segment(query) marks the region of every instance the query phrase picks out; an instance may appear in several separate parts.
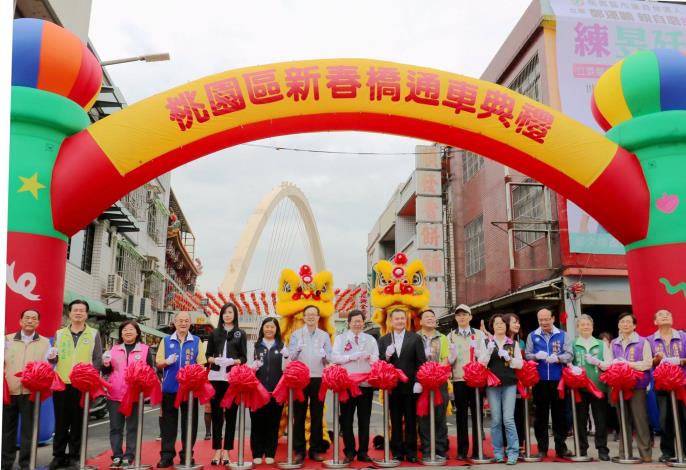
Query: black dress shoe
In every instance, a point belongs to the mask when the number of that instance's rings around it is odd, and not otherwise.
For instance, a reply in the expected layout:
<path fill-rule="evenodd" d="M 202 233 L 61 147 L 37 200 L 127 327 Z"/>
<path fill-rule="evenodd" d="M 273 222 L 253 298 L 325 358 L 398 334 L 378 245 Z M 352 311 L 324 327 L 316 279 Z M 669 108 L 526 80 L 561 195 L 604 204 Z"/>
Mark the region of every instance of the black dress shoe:
<path fill-rule="evenodd" d="M 354 461 L 354 456 L 348 455 L 347 455 L 343 458 L 342 463 L 344 464 L 348 464 Z"/>
<path fill-rule="evenodd" d="M 357 460 L 361 462 L 373 462 L 373 459 L 367 454 L 361 454 L 363 455 L 358 455 Z"/>
<path fill-rule="evenodd" d="M 599 455 L 598 457 L 600 461 L 609 461 L 610 459 L 610 457 L 608 453 L 599 453 Z"/>
<path fill-rule="evenodd" d="M 458 454 L 456 457 L 457 460 L 465 461 L 469 459 L 468 458 L 466 454 Z"/>
<path fill-rule="evenodd" d="M 160 460 L 157 465 L 157 468 L 171 468 L 173 465 L 173 461 L 169 460 Z"/>
<path fill-rule="evenodd" d="M 304 454 L 295 454 L 293 460 L 294 463 L 297 464 L 302 464 L 304 461 Z"/>
<path fill-rule="evenodd" d="M 325 459 L 324 455 L 316 452 L 310 454 L 310 460 L 316 461 L 317 462 L 321 462 L 325 460 Z"/>
<path fill-rule="evenodd" d="M 540 451 L 535 454 L 531 455 L 536 458 L 540 458 L 542 459 L 547 457 L 547 451 L 543 452 L 544 451 Z"/>
<path fill-rule="evenodd" d="M 668 462 L 675 458 L 672 456 L 663 454 L 658 458 L 659 462 L 664 463 Z"/>
<path fill-rule="evenodd" d="M 558 458 L 562 458 L 565 459 L 573 456 L 572 452 L 570 450 L 566 449 L 565 450 L 558 452 L 556 450 L 556 455 Z"/>
<path fill-rule="evenodd" d="M 418 458 L 415 456 L 408 456 L 406 460 L 411 463 L 416 463 L 418 462 Z"/>

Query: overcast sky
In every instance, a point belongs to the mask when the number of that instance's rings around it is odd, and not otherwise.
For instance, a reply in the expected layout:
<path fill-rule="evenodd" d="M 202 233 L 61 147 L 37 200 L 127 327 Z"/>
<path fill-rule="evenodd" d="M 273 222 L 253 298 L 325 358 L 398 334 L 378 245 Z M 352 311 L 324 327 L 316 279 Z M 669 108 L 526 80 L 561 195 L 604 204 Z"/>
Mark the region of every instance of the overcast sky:
<path fill-rule="evenodd" d="M 107 70 L 130 104 L 185 82 L 229 69 L 292 60 L 353 57 L 394 61 L 479 77 L 531 1 L 527 0 L 438 0 L 258 1 L 97 1 L 93 2 L 90 37 L 102 61 L 150 53 L 170 52 L 170 62 L 111 65 Z M 333 272 L 336 287 L 366 280 L 366 237 L 398 184 L 408 179 L 414 164 L 413 156 L 354 156 L 322 155 L 237 146 L 200 159 L 172 172 L 172 185 L 196 238 L 196 254 L 204 263 L 204 273 L 199 280 L 199 289 L 215 291 L 222 281 L 233 250 L 252 211 L 272 188 L 284 181 L 295 183 L 309 198 L 318 225 L 328 269 Z M 318 133 L 272 138 L 256 143 L 276 146 L 336 151 L 397 153 L 412 152 L 421 141 L 389 135 L 358 133 Z M 273 252 L 268 256 L 273 224 L 268 224 L 243 289 L 260 288 L 275 259 Z M 292 249 L 277 260 L 292 269 L 308 261 L 304 240 L 293 240 Z"/>

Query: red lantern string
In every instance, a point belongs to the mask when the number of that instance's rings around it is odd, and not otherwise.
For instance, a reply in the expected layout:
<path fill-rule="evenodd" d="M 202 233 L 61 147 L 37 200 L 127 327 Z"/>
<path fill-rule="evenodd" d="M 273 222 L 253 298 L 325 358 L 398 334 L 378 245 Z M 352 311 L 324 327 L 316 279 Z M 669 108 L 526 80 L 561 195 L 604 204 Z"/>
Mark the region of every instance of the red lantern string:
<path fill-rule="evenodd" d="M 402 370 L 398 369 L 388 362 L 379 360 L 372 364 L 367 380 L 371 387 L 389 391 L 393 389 L 397 386 L 398 381 L 405 383 L 409 380 Z"/>
<path fill-rule="evenodd" d="M 622 391 L 624 395 L 624 400 L 629 400 L 633 394 L 633 389 L 638 381 L 642 379 L 644 375 L 643 373 L 634 369 L 625 361 L 620 363 L 612 364 L 606 371 L 600 374 L 600 380 L 607 384 L 611 387 L 611 392 L 610 397 L 613 402 L 619 401 L 619 392 Z"/>
<path fill-rule="evenodd" d="M 214 389 L 208 381 L 208 371 L 204 366 L 197 364 L 193 364 L 182 367 L 177 374 L 177 380 L 179 387 L 174 405 L 177 409 L 183 401 L 188 401 L 188 394 L 192 391 L 195 397 L 203 404 L 207 403 L 214 395 Z"/>
<path fill-rule="evenodd" d="M 482 388 L 488 386 L 492 387 L 500 385 L 500 379 L 484 365 L 476 361 L 467 363 L 463 368 L 464 374 L 464 379 L 467 385 L 472 388 Z"/>
<path fill-rule="evenodd" d="M 670 364 L 662 361 L 655 369 L 653 372 L 653 376 L 656 390 L 663 390 L 669 392 L 675 392 L 676 398 L 686 404 L 686 390 L 684 386 L 686 382 L 682 368 L 675 364 Z"/>
<path fill-rule="evenodd" d="M 256 377 L 255 371 L 244 363 L 236 366 L 232 367 L 228 375 L 229 386 L 220 404 L 221 408 L 230 408 L 234 402 L 237 404 L 243 403 L 250 411 L 255 411 L 269 403 L 270 399 L 269 393 Z"/>
<path fill-rule="evenodd" d="M 243 305 L 245 306 L 246 312 L 248 315 L 252 315 L 252 311 L 248 302 L 247 301 L 245 294 L 246 293 L 241 292 L 240 294 L 239 292 L 239 297 Z"/>
<path fill-rule="evenodd" d="M 35 401 L 35 393 L 40 392 L 41 402 L 50 397 L 53 391 L 61 391 L 65 390 L 65 385 L 53 368 L 47 361 L 33 361 L 27 363 L 22 371 L 16 373 L 15 376 L 20 377 L 22 386 L 31 392 L 29 398 L 31 401 Z M 9 389 L 7 389 L 6 397 L 9 397 Z"/>
<path fill-rule="evenodd" d="M 261 315 L 261 308 L 256 296 L 255 292 L 251 292 L 250 295 L 252 302 L 255 307 L 255 308 L 257 315 Z"/>
<path fill-rule="evenodd" d="M 243 315 L 243 308 L 238 300 L 236 295 L 233 292 L 229 294 L 229 296 L 233 304 L 234 303 L 236 305 L 239 311 L 239 315 Z"/>
<path fill-rule="evenodd" d="M 220 298 L 223 303 L 224 304 L 228 303 L 228 301 L 225 295 L 220 291 L 218 293 L 218 297 Z"/>
<path fill-rule="evenodd" d="M 362 393 L 359 387 L 359 383 L 352 379 L 347 370 L 341 366 L 336 364 L 325 368 L 322 374 L 322 380 L 319 392 L 319 400 L 324 401 L 327 391 L 330 390 L 338 394 L 340 402 L 345 403 L 349 397 L 356 397 L 361 395 Z"/>
<path fill-rule="evenodd" d="M 443 403 L 443 398 L 440 392 L 440 387 L 445 384 L 450 377 L 452 369 L 450 365 L 442 365 L 436 362 L 428 361 L 421 365 L 417 373 L 416 378 L 422 387 L 422 391 L 417 401 L 417 416 L 426 416 L 429 412 L 429 395 L 432 390 L 434 393 L 434 405 L 439 405 Z"/>
<path fill-rule="evenodd" d="M 304 396 L 303 389 L 309 384 L 310 376 L 310 371 L 306 364 L 300 361 L 291 361 L 284 370 L 281 378 L 272 393 L 272 397 L 281 405 L 288 400 L 288 394 L 289 390 L 293 390 L 294 400 L 304 402 Z"/>
<path fill-rule="evenodd" d="M 267 295 L 266 292 L 262 291 L 260 295 L 263 307 L 264 307 L 265 314 L 269 315 L 269 307 L 267 299 Z"/>
<path fill-rule="evenodd" d="M 350 294 L 351 289 L 347 288 L 348 289 L 343 290 L 337 298 L 334 305 L 336 310 L 338 311 L 341 303 L 346 297 L 349 292 Z"/>
<path fill-rule="evenodd" d="M 532 387 L 539 382 L 540 378 L 537 366 L 538 365 L 536 361 L 524 361 L 523 365 L 521 369 L 515 369 L 515 374 L 518 380 L 517 387 L 518 391 L 523 399 L 527 400 L 527 399 L 531 398 L 530 389 Z"/>
<path fill-rule="evenodd" d="M 84 405 L 85 392 L 89 392 L 91 402 L 101 395 L 104 395 L 108 385 L 101 377 L 99 373 L 91 363 L 77 363 L 72 369 L 69 375 L 71 385 L 82 393 L 80 404 L 82 408 Z"/>
<path fill-rule="evenodd" d="M 146 363 L 142 361 L 135 361 L 127 367 L 125 373 L 126 391 L 118 409 L 120 413 L 127 417 L 131 415 L 134 402 L 138 404 L 140 392 L 143 392 L 143 396 L 150 399 L 151 404 L 154 405 L 161 403 L 162 397 L 161 385 L 154 370 Z"/>
<path fill-rule="evenodd" d="M 580 404 L 581 400 L 581 394 L 577 392 L 581 389 L 586 389 L 597 398 L 604 398 L 604 393 L 598 389 L 594 382 L 588 378 L 586 372 L 583 368 L 579 368 L 580 372 L 581 373 L 575 374 L 573 368 L 565 367 L 562 371 L 562 375 L 557 388 L 560 399 L 564 399 L 565 391 L 565 387 L 576 390 L 575 401 Z"/>
<path fill-rule="evenodd" d="M 274 309 L 276 309 L 277 299 L 277 295 L 275 291 L 272 291 L 271 294 L 272 306 L 273 304 Z"/>

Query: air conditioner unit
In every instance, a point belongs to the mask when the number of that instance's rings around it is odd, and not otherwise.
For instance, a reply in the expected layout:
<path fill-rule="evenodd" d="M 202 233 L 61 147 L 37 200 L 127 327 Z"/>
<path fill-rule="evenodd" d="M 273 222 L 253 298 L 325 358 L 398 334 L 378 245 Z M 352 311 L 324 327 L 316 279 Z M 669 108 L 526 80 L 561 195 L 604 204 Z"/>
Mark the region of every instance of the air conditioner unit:
<path fill-rule="evenodd" d="M 150 318 L 152 314 L 152 302 L 150 298 L 146 298 L 144 297 L 140 299 L 140 310 L 139 315 L 145 317 Z"/>
<path fill-rule="evenodd" d="M 105 295 L 109 297 L 114 297 L 121 298 L 124 296 L 123 291 L 123 280 L 121 276 L 117 274 L 108 274 L 107 279 L 107 284 L 105 290 Z"/>
<path fill-rule="evenodd" d="M 143 264 L 143 269 L 142 267 L 143 272 L 149 272 L 147 273 L 153 272 L 157 270 L 158 260 L 156 257 L 152 256 L 147 256 Z"/>

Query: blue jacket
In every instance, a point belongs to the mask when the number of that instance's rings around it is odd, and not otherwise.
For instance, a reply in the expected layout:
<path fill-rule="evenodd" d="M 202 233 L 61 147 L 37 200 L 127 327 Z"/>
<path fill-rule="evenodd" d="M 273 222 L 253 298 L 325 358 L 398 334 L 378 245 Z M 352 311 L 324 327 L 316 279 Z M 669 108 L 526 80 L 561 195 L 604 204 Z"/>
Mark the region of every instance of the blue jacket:
<path fill-rule="evenodd" d="M 171 335 L 167 336 L 163 339 L 165 356 L 167 357 L 174 353 L 178 354 L 178 358 L 176 362 L 164 368 L 163 372 L 162 389 L 163 393 L 177 393 L 179 385 L 176 377 L 180 368 L 187 365 L 196 364 L 201 342 L 199 338 L 189 333 L 185 341 L 181 344 L 178 339 L 175 332 Z"/>
<path fill-rule="evenodd" d="M 549 355 L 555 354 L 559 355 L 564 353 L 565 331 L 554 328 L 553 333 L 547 341 L 543 335 L 541 329 L 539 328 L 530 334 L 533 346 L 533 355 L 543 350 Z M 543 360 L 538 362 L 538 370 L 541 380 L 550 380 L 554 381 L 561 379 L 561 371 L 565 364 L 559 363 L 554 363 L 550 364 Z"/>

